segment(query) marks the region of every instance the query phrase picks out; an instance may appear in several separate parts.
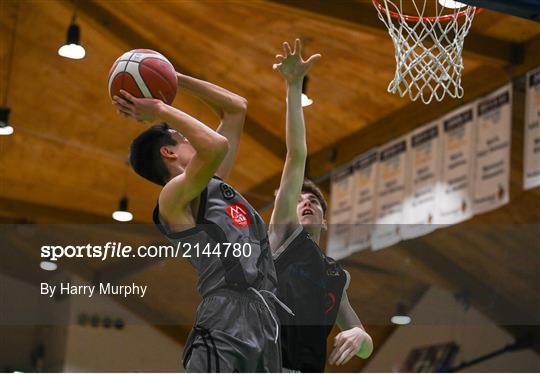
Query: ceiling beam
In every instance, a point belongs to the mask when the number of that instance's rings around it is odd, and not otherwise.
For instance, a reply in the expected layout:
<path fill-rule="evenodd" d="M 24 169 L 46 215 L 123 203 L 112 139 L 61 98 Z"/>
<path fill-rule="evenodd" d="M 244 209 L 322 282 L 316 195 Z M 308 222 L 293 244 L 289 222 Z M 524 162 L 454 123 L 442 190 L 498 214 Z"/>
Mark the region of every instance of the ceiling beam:
<path fill-rule="evenodd" d="M 387 33 L 388 31 L 385 25 L 379 19 L 371 1 L 339 1 L 311 0 L 270 0 L 276 3 L 299 10 L 306 13 L 306 15 L 315 15 L 327 19 L 332 19 L 352 25 L 369 28 L 382 32 Z M 464 49 L 465 52 L 494 61 L 500 64 L 517 64 L 521 62 L 523 45 L 488 36 L 474 31 L 470 31 L 465 40 Z"/>
<path fill-rule="evenodd" d="M 76 4 L 78 13 L 92 21 L 104 29 L 107 33 L 121 42 L 131 48 L 146 48 L 163 51 L 167 56 L 172 64 L 180 71 L 188 75 L 195 76 L 191 68 L 181 64 L 174 57 L 174 53 L 169 53 L 149 37 L 134 30 L 130 26 L 114 13 L 105 8 L 95 1 L 91 0 L 88 1 L 81 1 Z M 254 118 L 250 116 L 249 111 L 245 122 L 244 133 L 254 139 L 260 147 L 265 148 L 279 159 L 283 159 L 286 151 L 286 147 L 284 141 L 255 120 Z M 67 0 L 61 0 L 69 9 L 73 7 L 72 2 Z"/>
<path fill-rule="evenodd" d="M 34 202 L 25 201 L 3 197 L 0 197 L 0 216 L 13 223 L 40 223 L 44 224 L 61 223 L 92 224 L 113 224 L 114 222 L 111 217 L 82 211 L 74 209 L 62 208 Z"/>
<path fill-rule="evenodd" d="M 118 233 L 127 234 L 133 234 L 139 236 L 147 236 L 149 242 L 154 241 L 162 236 L 152 222 L 142 222 L 137 220 L 127 223 L 121 223 L 114 220 L 111 215 L 99 214 L 85 211 L 78 209 L 74 209 L 49 205 L 38 202 L 25 201 L 17 199 L 0 196 L 0 222 L 7 224 L 76 224 L 99 225 L 95 227 L 101 230 L 110 230 Z"/>

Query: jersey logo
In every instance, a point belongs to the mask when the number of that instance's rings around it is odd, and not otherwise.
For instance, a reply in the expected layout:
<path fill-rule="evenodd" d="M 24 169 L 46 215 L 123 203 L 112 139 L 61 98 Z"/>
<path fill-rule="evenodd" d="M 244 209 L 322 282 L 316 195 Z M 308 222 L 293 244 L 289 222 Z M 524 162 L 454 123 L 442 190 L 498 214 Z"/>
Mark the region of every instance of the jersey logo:
<path fill-rule="evenodd" d="M 335 307 L 336 305 L 336 298 L 334 294 L 335 293 L 329 292 L 327 294 L 326 306 L 324 312 L 325 315 L 329 314 Z"/>
<path fill-rule="evenodd" d="M 225 209 L 237 227 L 244 228 L 250 224 L 250 219 L 247 208 L 241 203 L 238 203 L 227 206 Z"/>
<path fill-rule="evenodd" d="M 224 183 L 221 183 L 220 185 L 220 189 L 222 194 L 225 199 L 229 200 L 234 198 L 236 194 L 234 190 L 228 185 Z"/>

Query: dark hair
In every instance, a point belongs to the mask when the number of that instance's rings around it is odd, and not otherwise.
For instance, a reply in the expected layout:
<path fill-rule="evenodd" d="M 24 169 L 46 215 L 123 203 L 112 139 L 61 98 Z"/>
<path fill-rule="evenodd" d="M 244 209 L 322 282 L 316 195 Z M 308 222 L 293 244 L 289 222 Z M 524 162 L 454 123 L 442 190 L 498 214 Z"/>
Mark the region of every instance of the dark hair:
<path fill-rule="evenodd" d="M 308 179 L 305 179 L 302 186 L 301 193 L 310 193 L 312 194 L 318 199 L 323 211 L 323 217 L 326 213 L 327 207 L 327 203 L 321 191 L 316 185 L 315 183 Z"/>
<path fill-rule="evenodd" d="M 160 123 L 149 128 L 135 138 L 132 142 L 130 148 L 129 162 L 137 174 L 150 181 L 160 185 L 165 185 L 169 177 L 169 172 L 161 156 L 160 151 L 162 146 L 177 144 L 170 134 L 170 126 L 165 123 Z"/>

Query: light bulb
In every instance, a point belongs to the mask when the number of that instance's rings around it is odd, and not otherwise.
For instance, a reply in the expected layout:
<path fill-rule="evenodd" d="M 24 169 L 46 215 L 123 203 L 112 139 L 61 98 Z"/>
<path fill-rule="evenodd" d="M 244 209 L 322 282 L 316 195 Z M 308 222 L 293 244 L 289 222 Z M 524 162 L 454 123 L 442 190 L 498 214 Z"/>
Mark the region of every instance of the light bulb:
<path fill-rule="evenodd" d="M 53 271 L 57 269 L 58 267 L 57 263 L 49 261 L 41 261 L 40 264 L 40 268 L 47 271 Z"/>
<path fill-rule="evenodd" d="M 391 318 L 391 322 L 398 325 L 406 325 L 410 323 L 411 322 L 411 318 L 408 316 L 400 316 L 396 315 Z"/>
<path fill-rule="evenodd" d="M 14 130 L 13 127 L 9 126 L 0 126 L 0 136 L 7 136 L 13 134 Z"/>
<path fill-rule="evenodd" d="M 60 56 L 73 59 L 80 59 L 84 58 L 85 54 L 85 49 L 81 46 L 77 44 L 66 44 L 59 48 L 58 53 Z"/>
<path fill-rule="evenodd" d="M 120 210 L 112 213 L 112 218 L 118 221 L 123 222 L 128 222 L 132 220 L 133 218 L 133 214 L 127 211 L 120 211 Z"/>
<path fill-rule="evenodd" d="M 466 4 L 453 0 L 438 0 L 440 5 L 447 8 L 454 9 L 458 9 L 466 6 Z"/>
<path fill-rule="evenodd" d="M 301 98 L 301 103 L 302 107 L 306 107 L 312 104 L 313 104 L 313 100 L 310 99 L 306 94 L 302 93 Z"/>

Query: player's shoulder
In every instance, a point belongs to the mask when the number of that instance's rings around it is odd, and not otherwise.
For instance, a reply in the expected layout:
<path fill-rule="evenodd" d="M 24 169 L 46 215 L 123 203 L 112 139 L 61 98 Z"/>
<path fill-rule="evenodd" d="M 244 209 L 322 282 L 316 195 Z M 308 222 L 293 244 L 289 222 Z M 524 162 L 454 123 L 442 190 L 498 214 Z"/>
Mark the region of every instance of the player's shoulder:
<path fill-rule="evenodd" d="M 181 194 L 181 191 L 172 191 L 167 189 L 167 184 L 161 191 L 158 198 L 158 203 L 156 207 L 158 215 L 169 224 L 174 225 L 194 224 L 195 215 L 193 213 L 198 211 L 198 206 L 200 198 L 198 196 L 190 200 L 183 201 Z"/>
<path fill-rule="evenodd" d="M 280 249 L 286 249 L 289 243 L 293 241 L 301 232 L 304 228 L 298 223 L 289 223 L 285 224 L 270 224 L 268 228 L 268 234 L 271 248 L 274 253 L 280 252 Z"/>

